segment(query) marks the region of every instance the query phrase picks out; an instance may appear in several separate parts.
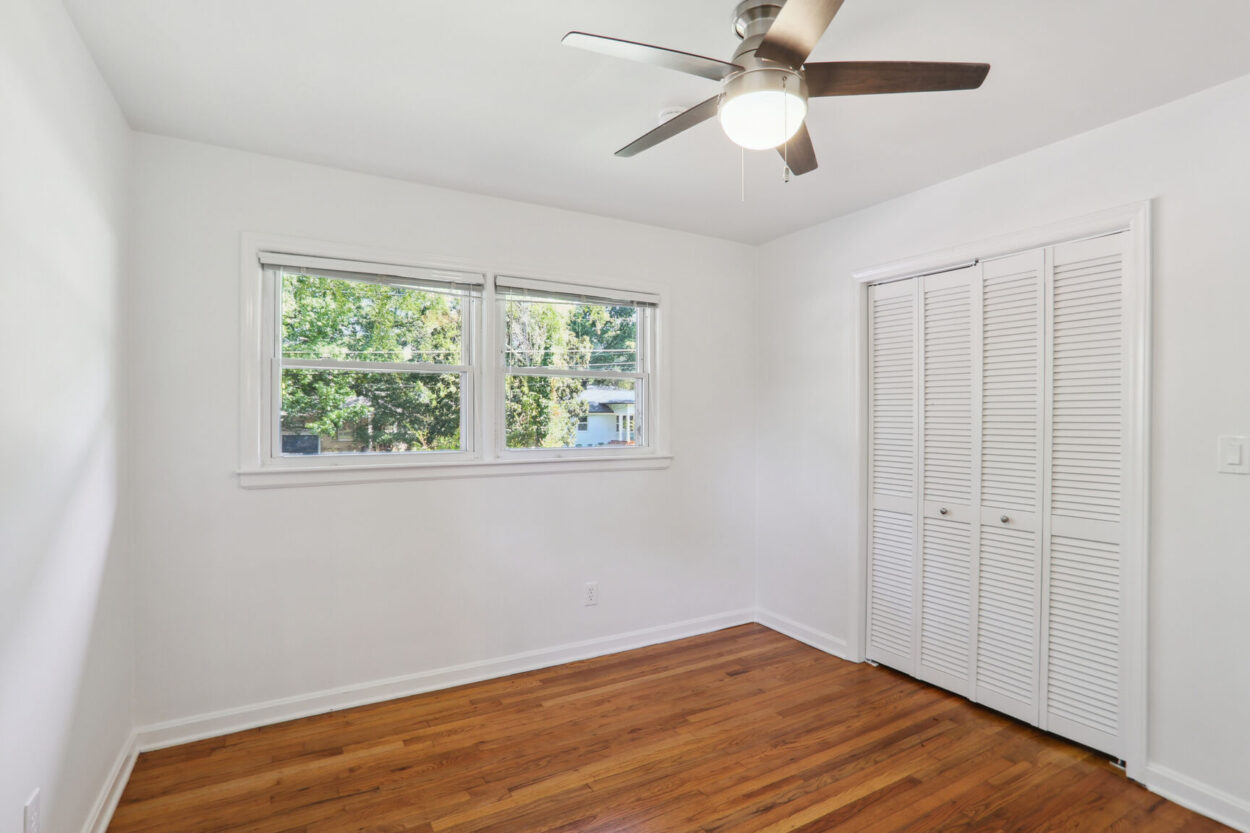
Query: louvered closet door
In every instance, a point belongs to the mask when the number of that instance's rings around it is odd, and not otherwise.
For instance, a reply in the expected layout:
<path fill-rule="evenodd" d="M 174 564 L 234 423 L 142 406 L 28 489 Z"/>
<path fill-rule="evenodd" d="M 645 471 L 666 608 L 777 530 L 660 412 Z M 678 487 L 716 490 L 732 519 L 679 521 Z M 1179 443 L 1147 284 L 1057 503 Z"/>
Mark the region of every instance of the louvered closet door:
<path fill-rule="evenodd" d="M 1035 725 L 1039 719 L 1039 643 L 1042 554 L 1041 537 L 1044 435 L 1044 286 L 1045 254 L 1040 250 L 985 262 L 982 267 L 982 386 L 981 499 L 978 521 L 981 525 L 977 596 L 977 672 L 975 700 Z"/>
<path fill-rule="evenodd" d="M 916 676 L 967 696 L 972 693 L 973 565 L 978 530 L 975 516 L 977 471 L 977 376 L 979 333 L 979 267 L 970 268 L 921 278 L 922 333 L 921 348 L 921 458 L 922 508 L 920 568 L 915 577 L 920 613 L 916 635 L 918 662 Z"/>
<path fill-rule="evenodd" d="M 912 674 L 914 667 L 913 632 L 914 628 L 913 577 L 915 567 L 917 440 L 917 281 L 909 280 L 869 288 L 869 417 L 870 433 L 869 462 L 869 603 L 867 657 Z"/>
<path fill-rule="evenodd" d="M 1122 579 L 1120 562 L 1122 481 L 1124 454 L 1124 301 L 1123 234 L 1056 246 L 1053 252 L 1049 410 L 1051 419 L 1048 538 L 1044 608 L 1043 727 L 1118 757 L 1124 757 L 1122 722 Z"/>

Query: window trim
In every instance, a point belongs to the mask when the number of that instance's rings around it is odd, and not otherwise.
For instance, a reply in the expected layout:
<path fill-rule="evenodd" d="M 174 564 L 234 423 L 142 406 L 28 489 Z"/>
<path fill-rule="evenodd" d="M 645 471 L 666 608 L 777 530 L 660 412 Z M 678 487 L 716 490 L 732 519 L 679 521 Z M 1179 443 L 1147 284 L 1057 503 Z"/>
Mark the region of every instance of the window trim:
<path fill-rule="evenodd" d="M 572 277 L 548 269 L 536 274 L 501 264 L 496 265 L 292 237 L 244 232 L 240 248 L 240 364 L 239 483 L 244 489 L 531 474 L 668 468 L 673 458 L 666 443 L 667 410 L 665 355 L 661 347 L 663 317 L 658 310 L 652 316 L 648 334 L 650 377 L 645 425 L 652 427 L 646 447 L 543 449 L 507 449 L 504 442 L 502 324 L 494 291 L 497 277 L 512 276 L 549 285 L 559 284 L 597 297 L 663 300 L 666 288 L 630 279 L 580 275 Z M 279 253 L 294 258 L 338 260 L 353 265 L 365 263 L 397 271 L 396 277 L 427 278 L 441 271 L 480 277 L 482 290 L 474 305 L 469 355 L 470 408 L 462 408 L 462 420 L 471 426 L 463 434 L 466 451 L 380 452 L 338 456 L 272 457 L 274 407 L 265 392 L 280 396 L 271 349 L 278 332 L 278 305 L 272 302 L 273 287 L 266 285 L 266 267 L 261 262 L 261 252 Z"/>

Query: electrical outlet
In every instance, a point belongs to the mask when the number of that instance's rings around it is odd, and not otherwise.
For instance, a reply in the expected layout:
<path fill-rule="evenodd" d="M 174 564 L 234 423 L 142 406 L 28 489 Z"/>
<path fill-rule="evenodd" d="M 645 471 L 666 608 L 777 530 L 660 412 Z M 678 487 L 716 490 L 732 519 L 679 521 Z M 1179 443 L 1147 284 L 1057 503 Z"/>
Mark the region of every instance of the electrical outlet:
<path fill-rule="evenodd" d="M 598 604 L 599 598 L 599 586 L 597 581 L 591 581 L 585 583 L 584 600 L 584 606 L 593 606 Z"/>
<path fill-rule="evenodd" d="M 1250 439 L 1245 436 L 1237 436 L 1225 435 L 1219 437 L 1219 458 L 1218 471 L 1222 473 L 1243 474 L 1250 474 Z"/>
<path fill-rule="evenodd" d="M 24 820 L 23 833 L 39 833 L 40 827 L 40 791 L 36 789 L 24 806 Z"/>

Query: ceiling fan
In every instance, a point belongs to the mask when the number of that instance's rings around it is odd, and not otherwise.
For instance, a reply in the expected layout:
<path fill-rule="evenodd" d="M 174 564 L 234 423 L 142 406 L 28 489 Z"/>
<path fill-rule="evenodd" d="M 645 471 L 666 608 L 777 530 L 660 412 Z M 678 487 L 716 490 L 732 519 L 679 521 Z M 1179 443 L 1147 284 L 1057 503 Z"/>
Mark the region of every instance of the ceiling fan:
<path fill-rule="evenodd" d="M 777 149 L 794 175 L 806 173 L 818 167 L 811 139 L 804 123 L 809 98 L 816 97 L 973 89 L 981 86 L 991 67 L 984 63 L 861 61 L 804 63 L 845 0 L 742 0 L 734 11 L 734 30 L 742 42 L 729 62 L 662 47 L 580 32 L 569 32 L 562 43 L 607 55 L 655 65 L 722 82 L 721 92 L 667 121 L 616 152 L 616 156 L 629 157 L 654 146 L 718 114 L 725 133 L 737 144 L 749 150 Z"/>

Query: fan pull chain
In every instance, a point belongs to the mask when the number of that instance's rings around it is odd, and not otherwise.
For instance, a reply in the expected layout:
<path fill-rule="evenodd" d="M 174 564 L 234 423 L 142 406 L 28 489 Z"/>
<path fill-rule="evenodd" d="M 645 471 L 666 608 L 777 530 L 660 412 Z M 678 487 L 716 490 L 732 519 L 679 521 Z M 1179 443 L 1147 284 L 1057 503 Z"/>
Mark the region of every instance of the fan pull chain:
<path fill-rule="evenodd" d="M 782 77 L 783 99 L 783 135 L 788 129 L 788 101 L 789 97 L 787 93 L 788 77 L 784 75 Z M 783 182 L 787 184 L 790 180 L 790 168 L 788 164 L 788 151 L 789 139 L 787 139 L 783 146 Z"/>

